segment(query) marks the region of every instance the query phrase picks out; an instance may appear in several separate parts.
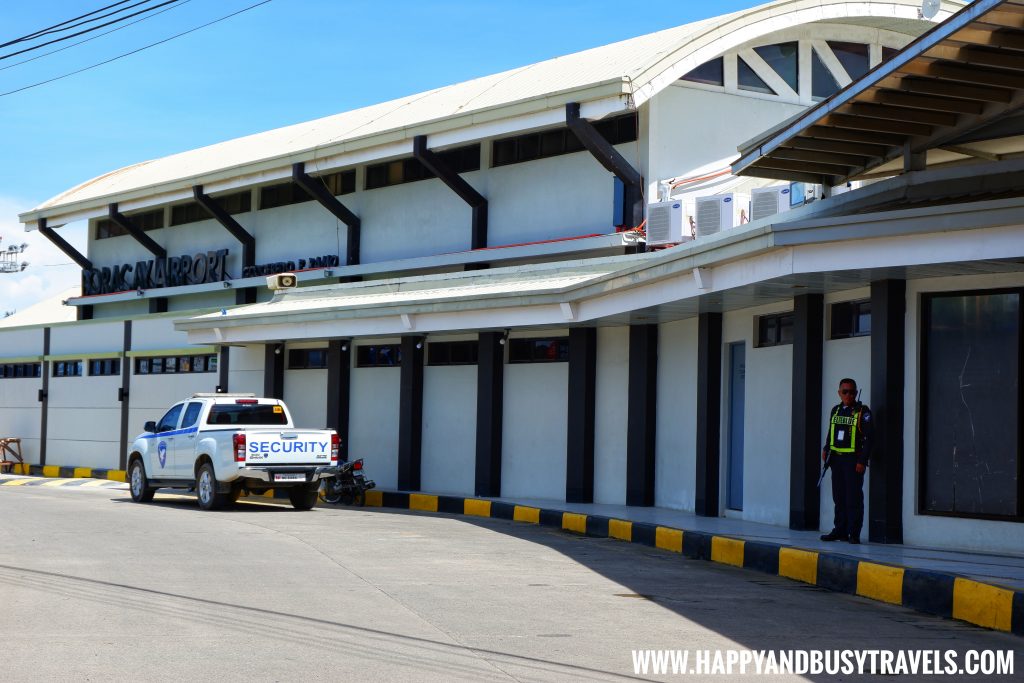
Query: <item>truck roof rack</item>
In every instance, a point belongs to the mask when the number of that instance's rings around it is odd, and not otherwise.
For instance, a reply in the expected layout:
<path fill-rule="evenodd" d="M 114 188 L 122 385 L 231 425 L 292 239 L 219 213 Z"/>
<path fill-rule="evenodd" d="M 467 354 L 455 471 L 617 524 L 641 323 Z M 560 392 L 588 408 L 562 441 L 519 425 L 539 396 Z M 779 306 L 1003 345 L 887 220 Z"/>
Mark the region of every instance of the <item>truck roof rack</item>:
<path fill-rule="evenodd" d="M 231 398 L 255 398 L 256 394 L 251 392 L 245 393 L 231 393 L 217 392 L 213 393 L 205 392 L 200 392 L 191 394 L 191 398 L 216 398 L 220 397 Z"/>

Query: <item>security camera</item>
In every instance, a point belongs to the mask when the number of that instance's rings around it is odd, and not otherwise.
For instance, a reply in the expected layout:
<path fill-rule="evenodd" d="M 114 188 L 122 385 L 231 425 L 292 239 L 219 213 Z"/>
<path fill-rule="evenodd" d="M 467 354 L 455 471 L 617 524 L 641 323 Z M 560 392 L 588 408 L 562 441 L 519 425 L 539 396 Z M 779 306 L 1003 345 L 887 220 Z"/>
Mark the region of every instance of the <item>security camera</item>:
<path fill-rule="evenodd" d="M 269 289 L 274 290 L 290 289 L 297 287 L 297 276 L 293 273 L 280 273 L 267 277 L 267 285 Z"/>

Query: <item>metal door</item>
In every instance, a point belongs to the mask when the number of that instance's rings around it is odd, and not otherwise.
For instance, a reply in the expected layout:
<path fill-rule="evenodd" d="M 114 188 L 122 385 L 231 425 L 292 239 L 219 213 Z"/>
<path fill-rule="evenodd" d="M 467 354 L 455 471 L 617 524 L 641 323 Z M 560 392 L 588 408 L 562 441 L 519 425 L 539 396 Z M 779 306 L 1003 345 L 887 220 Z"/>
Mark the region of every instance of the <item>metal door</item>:
<path fill-rule="evenodd" d="M 743 510 L 744 422 L 745 378 L 745 341 L 729 345 L 729 398 L 727 460 L 727 509 Z"/>

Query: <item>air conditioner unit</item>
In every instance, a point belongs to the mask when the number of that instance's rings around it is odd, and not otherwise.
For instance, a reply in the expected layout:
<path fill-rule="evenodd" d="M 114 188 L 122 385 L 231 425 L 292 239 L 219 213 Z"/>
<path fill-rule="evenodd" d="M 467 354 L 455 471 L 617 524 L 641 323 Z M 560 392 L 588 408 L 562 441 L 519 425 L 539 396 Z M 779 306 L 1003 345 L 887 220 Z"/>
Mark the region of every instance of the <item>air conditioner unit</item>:
<path fill-rule="evenodd" d="M 683 233 L 684 213 L 682 199 L 663 202 L 653 203 L 648 206 L 646 241 L 648 245 L 676 244 L 684 241 Z M 689 229 L 685 239 L 689 239 Z"/>
<path fill-rule="evenodd" d="M 751 220 L 754 221 L 781 213 L 791 209 L 791 187 L 786 185 L 752 189 L 751 196 Z"/>
<path fill-rule="evenodd" d="M 739 225 L 749 219 L 749 196 L 736 193 L 724 193 L 696 199 L 696 234 L 698 238 L 715 234 L 724 229 L 729 229 Z"/>

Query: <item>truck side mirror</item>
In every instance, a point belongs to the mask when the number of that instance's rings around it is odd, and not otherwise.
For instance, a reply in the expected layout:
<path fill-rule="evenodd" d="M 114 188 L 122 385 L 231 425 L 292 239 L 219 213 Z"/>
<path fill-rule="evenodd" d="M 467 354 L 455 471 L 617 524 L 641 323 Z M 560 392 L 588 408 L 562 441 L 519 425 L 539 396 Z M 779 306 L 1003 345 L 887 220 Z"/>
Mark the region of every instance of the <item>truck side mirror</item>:
<path fill-rule="evenodd" d="M 143 430 L 148 433 L 155 433 L 157 430 L 155 421 L 146 421 Z"/>

